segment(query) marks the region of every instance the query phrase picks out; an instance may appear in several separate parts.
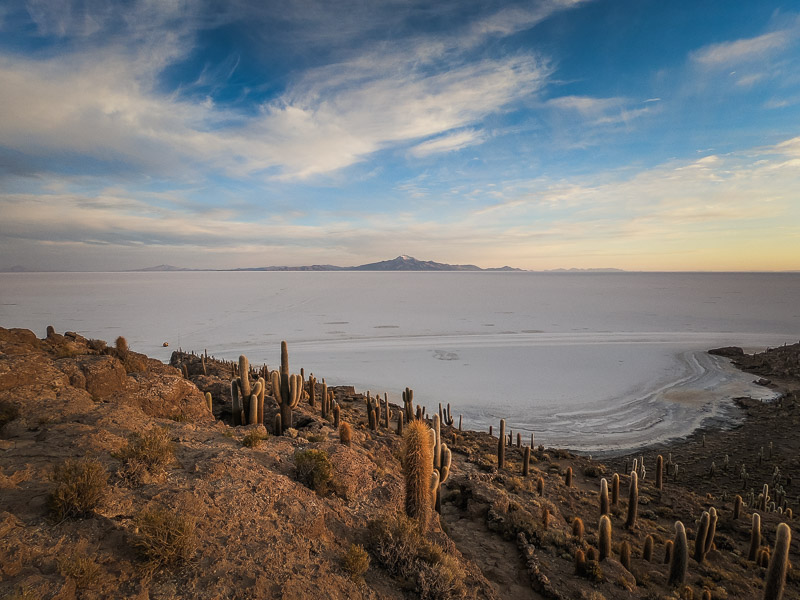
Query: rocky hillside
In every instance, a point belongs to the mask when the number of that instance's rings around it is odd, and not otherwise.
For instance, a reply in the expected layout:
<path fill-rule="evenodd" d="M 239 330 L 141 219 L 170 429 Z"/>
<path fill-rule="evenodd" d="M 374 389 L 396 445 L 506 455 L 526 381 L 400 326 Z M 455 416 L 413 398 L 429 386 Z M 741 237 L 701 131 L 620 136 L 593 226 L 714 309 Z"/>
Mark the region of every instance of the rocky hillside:
<path fill-rule="evenodd" d="M 787 466 L 769 482 L 757 471 L 747 486 L 770 485 L 766 498 L 755 494 L 734 518 L 735 495 L 747 493 L 736 480 L 706 493 L 702 480 L 684 480 L 684 470 L 664 465 L 662 486 L 656 484 L 656 463 L 649 458 L 614 477 L 611 466 L 563 451 L 530 446 L 530 440 L 507 431 L 501 449 L 497 436 L 459 430 L 457 416 L 441 412 L 441 439 L 453 453 L 449 478 L 442 467 L 441 507 L 425 527 L 405 516 L 404 438 L 396 432 L 403 407 L 388 404 L 344 386 L 329 390 L 305 372 L 286 388 L 297 403 L 290 418 L 277 423 L 283 381 L 264 368 L 228 363 L 193 354 L 175 353 L 169 366 L 131 351 L 122 338 L 113 346 L 72 333 L 37 338 L 30 330 L 0 329 L 0 598 L 232 598 L 585 598 L 761 598 L 779 523 L 794 523 L 786 509 L 797 511 L 794 467 Z M 664 558 L 679 519 L 688 533 L 686 566 Z M 252 425 L 247 397 L 233 410 L 231 378 L 244 378 L 257 402 Z M 800 575 L 789 567 L 784 599 L 800 596 Z M 759 514 L 761 537 L 750 558 L 752 514 Z M 611 493 L 602 521 L 600 491 L 603 477 Z M 784 398 L 782 410 L 799 412 L 795 396 Z M 797 540 L 792 540 L 790 557 L 797 564 Z M 759 459 L 767 471 L 773 457 Z M 671 450 L 682 461 L 679 443 Z"/>

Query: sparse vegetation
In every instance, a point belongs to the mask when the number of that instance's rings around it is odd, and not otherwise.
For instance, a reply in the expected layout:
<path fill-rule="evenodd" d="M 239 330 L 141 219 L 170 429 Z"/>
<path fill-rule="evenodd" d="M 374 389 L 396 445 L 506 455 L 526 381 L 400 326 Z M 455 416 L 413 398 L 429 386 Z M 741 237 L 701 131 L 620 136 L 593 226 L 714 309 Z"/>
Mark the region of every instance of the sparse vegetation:
<path fill-rule="evenodd" d="M 322 450 L 311 449 L 297 451 L 294 456 L 298 480 L 321 495 L 325 495 L 329 490 L 333 472 L 333 467 L 326 452 Z"/>
<path fill-rule="evenodd" d="M 425 600 L 442 600 L 455 599 L 464 597 L 464 583 L 465 574 L 459 563 L 451 556 L 444 553 L 443 549 L 425 537 L 417 521 L 408 517 L 401 513 L 392 513 L 368 523 L 370 546 L 378 561 L 393 575 L 406 579 L 414 579 L 420 592 L 420 597 Z"/>
<path fill-rule="evenodd" d="M 133 541 L 133 546 L 145 562 L 145 570 L 152 573 L 162 567 L 173 567 L 181 565 L 190 559 L 195 552 L 196 544 L 196 524 L 194 519 L 181 512 L 172 510 L 162 507 L 156 507 L 143 510 L 135 519 L 137 534 Z"/>
<path fill-rule="evenodd" d="M 167 465 L 171 463 L 174 458 L 174 447 L 170 437 L 169 429 L 162 427 L 156 427 L 143 434 L 132 434 L 127 443 L 115 456 L 123 463 L 119 473 L 122 477 L 136 483 L 144 483 L 148 475 L 156 477 L 162 473 Z"/>
<path fill-rule="evenodd" d="M 96 584 L 101 574 L 101 567 L 96 561 L 94 556 L 89 553 L 86 541 L 82 540 L 68 553 L 59 557 L 57 561 L 58 572 L 64 577 L 73 579 L 78 589 L 91 588 Z"/>
<path fill-rule="evenodd" d="M 48 501 L 51 514 L 57 520 L 82 517 L 90 515 L 106 496 L 108 485 L 108 475 L 105 467 L 97 460 L 84 459 L 80 460 L 68 460 L 54 469 L 52 478 L 56 485 L 49 497 Z"/>
<path fill-rule="evenodd" d="M 260 431 L 257 429 L 253 429 L 244 436 L 242 440 L 242 445 L 249 448 L 255 448 L 259 446 L 263 440 L 268 439 L 268 435 L 266 432 Z"/>
<path fill-rule="evenodd" d="M 369 555 L 362 545 L 351 544 L 347 551 L 342 558 L 343 567 L 353 580 L 360 580 L 369 568 L 370 560 Z"/>

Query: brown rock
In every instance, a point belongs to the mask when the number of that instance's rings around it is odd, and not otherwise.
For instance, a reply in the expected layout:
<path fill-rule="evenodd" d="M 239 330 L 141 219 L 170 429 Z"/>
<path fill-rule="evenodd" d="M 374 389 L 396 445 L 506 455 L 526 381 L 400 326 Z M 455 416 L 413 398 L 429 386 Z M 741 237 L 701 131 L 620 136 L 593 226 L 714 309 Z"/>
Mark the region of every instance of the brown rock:
<path fill-rule="evenodd" d="M 104 400 L 109 399 L 114 395 L 118 395 L 124 387 L 126 379 L 126 372 L 119 360 L 110 356 L 91 356 L 85 355 L 77 358 L 77 364 L 85 376 L 85 389 L 97 400 Z"/>

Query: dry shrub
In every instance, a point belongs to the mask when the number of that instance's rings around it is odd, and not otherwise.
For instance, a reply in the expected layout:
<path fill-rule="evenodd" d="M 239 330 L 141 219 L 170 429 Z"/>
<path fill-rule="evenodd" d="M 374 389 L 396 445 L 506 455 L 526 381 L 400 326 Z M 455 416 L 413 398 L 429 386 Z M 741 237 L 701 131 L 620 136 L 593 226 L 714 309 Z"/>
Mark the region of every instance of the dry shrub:
<path fill-rule="evenodd" d="M 370 547 L 373 554 L 388 572 L 405 579 L 415 580 L 422 600 L 450 600 L 464 597 L 465 592 L 464 585 L 465 573 L 457 561 L 440 547 L 425 537 L 416 521 L 401 513 L 387 513 L 382 518 L 370 521 L 368 525 Z"/>
<path fill-rule="evenodd" d="M 353 580 L 360 580 L 369 567 L 370 561 L 369 555 L 361 545 L 351 544 L 348 550 L 344 555 L 342 559 L 343 567 Z"/>
<path fill-rule="evenodd" d="M 320 495 L 324 495 L 329 489 L 333 472 L 333 467 L 327 454 L 324 450 L 311 449 L 297 451 L 294 456 L 298 480 L 315 491 Z"/>
<path fill-rule="evenodd" d="M 350 446 L 352 442 L 352 428 L 349 423 L 344 422 L 340 424 L 339 431 L 340 443 L 344 445 Z"/>
<path fill-rule="evenodd" d="M 144 510 L 134 519 L 138 534 L 133 541 L 133 545 L 145 562 L 145 571 L 152 572 L 161 567 L 173 567 L 184 563 L 190 559 L 194 553 L 196 548 L 195 519 L 182 513 L 161 507 L 157 507 Z"/>
<path fill-rule="evenodd" d="M 126 338 L 120 335 L 115 341 L 115 347 L 116 353 L 120 360 L 124 360 L 129 352 L 129 347 Z"/>
<path fill-rule="evenodd" d="M 93 586 L 97 583 L 101 573 L 101 569 L 94 557 L 89 554 L 87 546 L 86 540 L 81 540 L 70 553 L 61 556 L 57 558 L 57 565 L 59 573 L 66 578 L 70 578 L 74 580 L 78 588 L 89 588 Z"/>
<path fill-rule="evenodd" d="M 108 475 L 106 469 L 99 461 L 88 459 L 80 460 L 67 460 L 62 464 L 55 467 L 52 478 L 56 485 L 49 497 L 49 507 L 52 514 L 57 520 L 73 517 L 89 516 L 105 497 L 108 486 Z"/>
<path fill-rule="evenodd" d="M 242 445 L 249 448 L 255 448 L 259 446 L 262 441 L 268 438 L 268 434 L 267 434 L 256 429 L 253 429 L 244 436 L 242 440 Z"/>
<path fill-rule="evenodd" d="M 166 466 L 171 463 L 174 458 L 174 447 L 170 439 L 170 434 L 168 428 L 155 427 L 144 434 L 135 433 L 130 436 L 126 445 L 114 456 L 121 460 L 123 464 L 119 472 L 122 477 L 136 483 L 144 483 L 148 476 L 157 476 L 163 473 Z"/>

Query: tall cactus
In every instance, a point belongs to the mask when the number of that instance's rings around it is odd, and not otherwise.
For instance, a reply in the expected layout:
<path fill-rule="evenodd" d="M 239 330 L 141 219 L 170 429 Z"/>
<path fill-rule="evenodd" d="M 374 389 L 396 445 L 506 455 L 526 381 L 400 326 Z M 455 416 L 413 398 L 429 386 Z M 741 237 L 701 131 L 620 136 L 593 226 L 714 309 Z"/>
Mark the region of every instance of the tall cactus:
<path fill-rule="evenodd" d="M 408 516 L 418 521 L 423 529 L 427 528 L 432 508 L 431 495 L 431 484 L 433 476 L 433 458 L 428 425 L 420 421 L 412 420 L 406 428 L 404 436 L 403 453 L 403 470 L 405 482 L 405 511 Z"/>
<path fill-rule="evenodd" d="M 606 478 L 602 478 L 600 484 L 600 495 L 599 499 L 600 505 L 600 512 L 601 516 L 609 513 L 609 507 L 608 484 Z"/>
<path fill-rule="evenodd" d="M 786 523 L 780 523 L 777 528 L 774 550 L 767 569 L 763 600 L 781 600 L 784 590 L 788 566 L 788 556 L 791 539 L 791 531 L 789 527 Z"/>
<path fill-rule="evenodd" d="M 497 453 L 498 465 L 498 469 L 503 469 L 505 464 L 505 420 L 501 418 L 500 423 L 500 430 L 498 440 L 498 448 Z"/>
<path fill-rule="evenodd" d="M 629 496 L 627 513 L 627 517 L 625 525 L 626 529 L 631 529 L 635 528 L 638 511 L 638 477 L 636 471 L 632 471 L 630 475 Z"/>
<path fill-rule="evenodd" d="M 413 401 L 413 391 L 407 387 L 402 394 L 404 404 L 405 422 L 409 424 L 415 417 Z"/>
<path fill-rule="evenodd" d="M 705 544 L 706 536 L 708 532 L 710 523 L 710 517 L 709 512 L 705 511 L 702 514 L 701 519 L 696 532 L 695 544 L 694 559 L 699 563 L 703 563 L 705 556 Z"/>
<path fill-rule="evenodd" d="M 684 583 L 688 566 L 688 545 L 686 535 L 685 528 L 682 522 L 676 520 L 675 527 L 676 532 L 673 544 L 668 581 L 670 586 L 681 585 Z"/>
<path fill-rule="evenodd" d="M 433 468 L 438 470 L 441 466 L 442 454 L 441 429 L 441 424 L 439 414 L 434 414 L 433 419 L 433 429 L 435 433 L 433 455 Z"/>
<path fill-rule="evenodd" d="M 273 371 L 271 375 L 272 379 L 272 389 L 280 408 L 281 422 L 282 425 L 280 435 L 287 429 L 293 427 L 292 415 L 292 411 L 299 403 L 302 393 L 302 380 L 300 375 L 288 375 L 288 354 L 286 343 L 282 342 L 281 346 L 282 352 L 282 359 L 281 372 Z"/>
<path fill-rule="evenodd" d="M 599 539 L 598 544 L 599 556 L 599 560 L 602 561 L 611 555 L 611 545 L 612 547 L 611 538 L 611 521 L 607 515 L 600 516 L 598 533 Z"/>
<path fill-rule="evenodd" d="M 619 497 L 620 479 L 618 473 L 614 473 L 612 478 L 611 493 L 611 502 L 612 506 L 617 506 L 619 501 Z"/>
<path fill-rule="evenodd" d="M 656 464 L 656 487 L 659 491 L 663 489 L 663 456 L 658 454 Z"/>
<path fill-rule="evenodd" d="M 316 396 L 316 378 L 310 373 L 308 380 L 309 404 L 311 408 L 315 408 Z"/>
<path fill-rule="evenodd" d="M 714 544 L 715 537 L 718 519 L 718 514 L 715 507 L 709 507 L 709 524 L 704 545 L 704 555 L 710 551 Z"/>
<path fill-rule="evenodd" d="M 753 561 L 755 560 L 757 551 L 760 547 L 761 541 L 761 522 L 760 515 L 754 512 L 752 516 L 752 521 L 750 545 L 748 555 L 748 560 Z"/>

